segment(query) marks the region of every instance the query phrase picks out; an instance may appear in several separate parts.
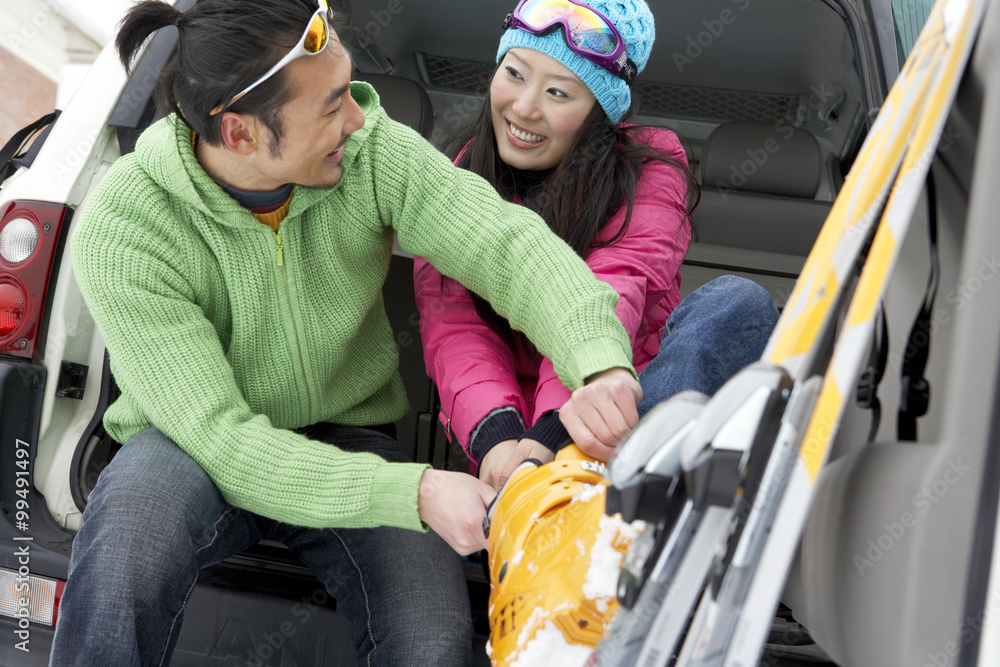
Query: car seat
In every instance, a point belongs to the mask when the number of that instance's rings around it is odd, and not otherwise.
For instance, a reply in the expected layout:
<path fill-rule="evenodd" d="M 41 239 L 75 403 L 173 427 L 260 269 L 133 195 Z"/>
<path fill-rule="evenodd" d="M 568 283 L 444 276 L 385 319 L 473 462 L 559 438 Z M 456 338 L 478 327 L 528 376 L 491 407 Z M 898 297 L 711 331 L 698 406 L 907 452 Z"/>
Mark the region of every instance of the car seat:
<path fill-rule="evenodd" d="M 770 291 L 779 305 L 786 299 L 831 208 L 832 203 L 815 199 L 824 174 L 823 153 L 815 137 L 807 131 L 780 123 L 733 121 L 718 126 L 705 142 L 700 161 L 701 199 L 692 216 L 692 243 L 685 261 L 685 293 L 723 273 L 738 273 L 759 282 Z"/>
<path fill-rule="evenodd" d="M 433 128 L 434 114 L 431 101 L 422 84 L 411 79 L 392 75 L 355 71 L 354 78 L 371 84 L 379 95 L 381 105 L 392 119 L 409 126 L 426 138 L 430 137 Z"/>

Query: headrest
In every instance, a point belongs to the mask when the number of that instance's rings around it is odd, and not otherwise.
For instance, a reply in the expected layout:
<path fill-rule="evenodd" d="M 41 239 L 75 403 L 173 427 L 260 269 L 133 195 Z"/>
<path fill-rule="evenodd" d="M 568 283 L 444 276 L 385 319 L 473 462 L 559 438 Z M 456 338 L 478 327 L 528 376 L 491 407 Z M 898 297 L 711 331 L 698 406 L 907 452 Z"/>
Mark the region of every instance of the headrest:
<path fill-rule="evenodd" d="M 823 171 L 822 151 L 815 137 L 807 131 L 780 123 L 736 121 L 719 125 L 709 137 L 703 149 L 701 161 L 702 182 L 703 186 L 801 198 L 814 198 L 820 184 Z"/>
<path fill-rule="evenodd" d="M 365 73 L 355 70 L 355 78 L 370 83 L 379 95 L 380 103 L 389 117 L 412 128 L 428 139 L 433 129 L 433 109 L 429 96 L 421 84 L 405 77 L 375 73 Z"/>

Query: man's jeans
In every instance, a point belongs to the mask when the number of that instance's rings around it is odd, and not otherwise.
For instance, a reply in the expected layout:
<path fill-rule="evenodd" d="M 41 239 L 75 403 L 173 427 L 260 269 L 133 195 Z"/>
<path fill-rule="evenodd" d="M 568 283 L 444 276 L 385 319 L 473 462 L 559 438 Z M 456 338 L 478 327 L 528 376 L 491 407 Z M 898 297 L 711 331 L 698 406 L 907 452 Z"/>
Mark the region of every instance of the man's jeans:
<path fill-rule="evenodd" d="M 726 274 L 701 286 L 681 301 L 668 318 L 659 353 L 638 376 L 644 395 L 639 408 L 640 417 L 661 402 L 680 391 L 695 390 L 711 396 L 731 377 L 742 368 L 759 359 L 777 321 L 778 313 L 768 292 L 752 281 Z"/>
<path fill-rule="evenodd" d="M 95 667 L 168 665 L 180 628 L 185 604 L 194 587 L 199 569 L 218 562 L 264 538 L 281 540 L 312 570 L 337 603 L 337 611 L 350 622 L 359 665 L 468 665 L 472 659 L 472 625 L 466 585 L 459 557 L 438 535 L 388 527 L 368 529 L 309 529 L 276 522 L 229 505 L 199 465 L 157 429 L 151 428 L 131 438 L 103 471 L 86 507 L 84 525 L 74 541 L 69 578 L 62 600 L 51 660 L 53 666 L 88 665 Z M 395 439 L 370 429 L 319 424 L 307 436 L 335 444 L 342 449 L 371 451 L 393 461 L 407 460 Z"/>

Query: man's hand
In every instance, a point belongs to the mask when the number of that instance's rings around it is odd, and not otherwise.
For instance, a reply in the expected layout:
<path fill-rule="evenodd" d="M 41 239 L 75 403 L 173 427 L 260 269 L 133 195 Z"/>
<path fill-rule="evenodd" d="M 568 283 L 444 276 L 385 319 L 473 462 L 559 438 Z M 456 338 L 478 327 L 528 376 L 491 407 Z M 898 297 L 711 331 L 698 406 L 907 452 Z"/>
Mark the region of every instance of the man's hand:
<path fill-rule="evenodd" d="M 501 479 L 501 473 L 506 469 L 507 465 L 517 446 L 517 440 L 512 439 L 499 442 L 491 448 L 483 458 L 479 468 L 479 479 L 498 491 L 507 477 Z"/>
<path fill-rule="evenodd" d="M 637 407 L 643 397 L 641 387 L 629 371 L 623 368 L 613 368 L 592 376 L 582 388 L 576 390 L 559 412 L 560 419 L 575 443 L 584 453 L 602 461 L 607 461 L 617 444 L 638 421 Z"/>
<path fill-rule="evenodd" d="M 439 535 L 459 554 L 467 555 L 488 547 L 488 542 L 483 532 L 482 524 L 488 505 L 496 494 L 490 486 L 465 473 L 426 469 L 422 477 L 418 493 L 418 510 L 421 520 Z"/>
<path fill-rule="evenodd" d="M 499 488 L 503 485 L 518 466 L 529 458 L 538 460 L 543 464 L 554 460 L 555 454 L 541 443 L 532 439 L 524 438 L 518 441 L 512 454 L 501 471 L 498 478 L 498 484 L 495 488 L 499 491 Z"/>

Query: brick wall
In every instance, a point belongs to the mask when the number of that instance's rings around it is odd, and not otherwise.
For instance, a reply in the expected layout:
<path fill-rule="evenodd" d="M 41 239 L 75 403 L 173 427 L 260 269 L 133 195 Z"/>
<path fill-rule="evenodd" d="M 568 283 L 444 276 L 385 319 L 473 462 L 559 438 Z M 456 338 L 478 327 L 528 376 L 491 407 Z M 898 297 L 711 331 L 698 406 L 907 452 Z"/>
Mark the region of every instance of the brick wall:
<path fill-rule="evenodd" d="M 19 129 L 54 109 L 58 85 L 5 49 L 0 48 L 0 147 Z"/>

